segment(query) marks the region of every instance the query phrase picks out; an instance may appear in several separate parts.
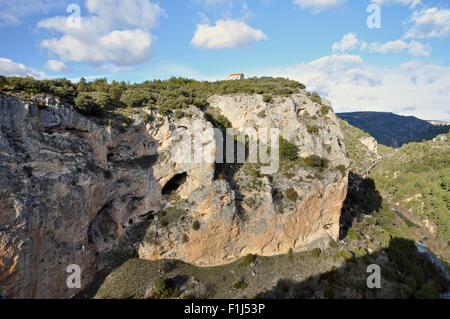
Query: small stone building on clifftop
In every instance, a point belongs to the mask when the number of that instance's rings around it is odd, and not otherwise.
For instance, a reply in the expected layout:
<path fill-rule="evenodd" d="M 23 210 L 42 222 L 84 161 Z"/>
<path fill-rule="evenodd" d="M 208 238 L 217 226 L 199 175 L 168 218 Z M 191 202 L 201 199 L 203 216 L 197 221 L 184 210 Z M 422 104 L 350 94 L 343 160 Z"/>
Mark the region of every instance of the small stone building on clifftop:
<path fill-rule="evenodd" d="M 227 79 L 230 80 L 241 80 L 245 78 L 243 73 L 236 73 L 234 74 L 230 74 L 229 78 Z"/>

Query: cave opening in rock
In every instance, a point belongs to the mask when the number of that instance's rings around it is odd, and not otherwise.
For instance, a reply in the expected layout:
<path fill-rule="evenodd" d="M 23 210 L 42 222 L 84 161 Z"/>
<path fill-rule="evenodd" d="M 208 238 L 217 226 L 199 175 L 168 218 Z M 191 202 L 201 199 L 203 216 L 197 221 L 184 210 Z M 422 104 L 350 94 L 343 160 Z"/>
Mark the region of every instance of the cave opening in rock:
<path fill-rule="evenodd" d="M 171 178 L 165 185 L 162 190 L 162 195 L 171 195 L 175 193 L 186 181 L 187 177 L 187 173 L 185 171 L 184 173 L 178 174 Z"/>

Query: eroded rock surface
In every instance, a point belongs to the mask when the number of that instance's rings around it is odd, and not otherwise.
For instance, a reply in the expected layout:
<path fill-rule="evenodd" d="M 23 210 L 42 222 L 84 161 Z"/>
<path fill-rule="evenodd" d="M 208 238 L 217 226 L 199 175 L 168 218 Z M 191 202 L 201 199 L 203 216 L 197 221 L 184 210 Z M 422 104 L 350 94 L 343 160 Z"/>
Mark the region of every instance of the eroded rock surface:
<path fill-rule="evenodd" d="M 215 96 L 208 101 L 229 118 L 235 128 L 268 126 L 279 128 L 283 136 L 298 147 L 300 156 L 318 155 L 329 160 L 329 167 L 321 172 L 304 165 L 282 165 L 279 172 L 270 176 L 252 175 L 247 164 L 240 165 L 224 178 L 218 176 L 216 163 L 183 163 L 175 160 L 181 133 L 189 129 L 203 136 L 202 147 L 214 156 L 218 145 L 211 132 L 212 124 L 206 120 L 204 112 L 192 107 L 184 112 L 190 115 L 179 120 L 170 117 L 155 119 L 147 124 L 137 117 L 128 129 L 103 125 L 72 110 L 69 106 L 50 98 L 30 103 L 0 93 L 0 287 L 9 298 L 66 298 L 74 295 L 80 290 L 67 288 L 67 265 L 76 264 L 82 268 L 82 287 L 86 286 L 96 272 L 104 266 L 102 255 L 117 247 L 119 240 L 129 230 L 147 220 L 149 225 L 136 247 L 141 259 L 176 259 L 202 266 L 228 263 L 247 254 L 272 255 L 305 249 L 314 245 L 326 245 L 330 238 L 338 238 L 340 211 L 347 191 L 347 175 L 335 167 L 349 168 L 337 119 L 331 109 L 326 115 L 320 113 L 320 106 L 311 102 L 306 95 L 300 94 L 287 98 L 277 98 L 270 104 L 264 103 L 260 95 Z M 298 196 L 294 201 L 282 196 L 291 187 Z M 312 134 L 307 131 L 311 125 L 317 126 L 319 132 Z M 195 120 L 203 125 L 198 128 L 192 127 Z M 261 110 L 266 110 L 266 117 L 261 116 Z"/>

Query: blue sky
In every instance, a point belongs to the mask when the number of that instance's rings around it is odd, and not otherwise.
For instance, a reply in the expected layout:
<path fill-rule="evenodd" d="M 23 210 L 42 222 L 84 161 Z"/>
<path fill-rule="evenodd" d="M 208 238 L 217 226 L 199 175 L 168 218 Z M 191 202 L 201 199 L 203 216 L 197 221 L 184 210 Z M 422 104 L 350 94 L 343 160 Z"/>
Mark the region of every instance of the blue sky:
<path fill-rule="evenodd" d="M 450 120 L 450 7 L 446 0 L 189 0 L 0 0 L 0 34 L 3 44 L 0 49 L 0 74 L 48 78 L 63 77 L 76 80 L 82 76 L 91 79 L 98 77 L 135 82 L 158 78 L 165 79 L 175 75 L 203 80 L 224 80 L 229 73 L 242 72 L 249 76 L 284 76 L 300 81 L 331 100 L 336 111 L 374 110 L 387 111 L 429 119 Z M 380 12 L 380 28 L 370 28 L 367 23 L 369 5 Z"/>

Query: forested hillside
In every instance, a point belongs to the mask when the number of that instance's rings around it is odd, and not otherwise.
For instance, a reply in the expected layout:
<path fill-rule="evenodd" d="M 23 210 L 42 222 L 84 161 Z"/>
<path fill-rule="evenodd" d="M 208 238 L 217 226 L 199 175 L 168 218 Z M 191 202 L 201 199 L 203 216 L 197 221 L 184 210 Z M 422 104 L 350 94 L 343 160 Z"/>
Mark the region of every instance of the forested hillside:
<path fill-rule="evenodd" d="M 449 191 L 450 179 L 450 134 L 439 136 L 431 141 L 407 144 L 398 149 L 392 149 L 386 153 L 371 175 L 375 181 L 377 187 L 386 197 L 410 210 L 428 225 L 430 230 L 435 236 L 433 250 L 443 256 L 448 261 L 450 257 L 449 253 L 450 237 L 450 195 Z"/>
<path fill-rule="evenodd" d="M 348 113 L 338 113 L 337 116 L 346 121 L 350 124 L 365 131 L 371 135 L 381 144 L 392 147 L 401 147 L 403 144 L 416 141 L 429 140 L 440 134 L 449 132 L 450 126 L 442 125 L 431 125 L 428 121 L 422 120 L 412 116 L 401 116 L 396 114 L 384 112 L 352 112 Z"/>

